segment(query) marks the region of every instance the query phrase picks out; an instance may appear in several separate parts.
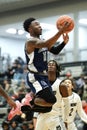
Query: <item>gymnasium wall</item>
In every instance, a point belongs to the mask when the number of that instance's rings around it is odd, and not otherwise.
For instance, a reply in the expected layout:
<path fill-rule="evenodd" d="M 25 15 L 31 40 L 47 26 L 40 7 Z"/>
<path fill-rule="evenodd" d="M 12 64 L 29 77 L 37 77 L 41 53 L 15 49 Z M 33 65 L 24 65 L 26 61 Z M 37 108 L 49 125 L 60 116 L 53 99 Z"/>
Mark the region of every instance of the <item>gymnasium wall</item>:
<path fill-rule="evenodd" d="M 22 22 L 27 18 L 31 16 L 35 17 L 41 20 L 39 21 L 41 22 L 45 20 L 43 19 L 44 17 L 46 22 L 46 20 L 48 21 L 50 17 L 55 16 L 56 16 L 52 21 L 55 25 L 55 21 L 57 17 L 58 16 L 64 14 L 72 14 L 73 17 L 74 14 L 78 14 L 78 16 L 81 11 L 86 11 L 87 9 L 87 1 L 83 2 L 82 2 L 74 4 L 71 3 L 62 5 L 47 5 L 44 7 L 40 6 L 35 8 L 26 9 L 26 10 L 17 11 L 6 13 L 2 16 L 2 19 L 0 19 L 0 25 L 1 27 L 7 24 L 11 24 L 17 22 Z M 63 62 L 67 61 L 68 62 L 75 60 L 74 59 L 75 47 L 77 44 L 77 40 L 78 42 L 78 48 L 79 46 L 78 53 L 78 60 L 86 60 L 85 54 L 86 56 L 87 54 L 87 35 L 86 37 L 87 28 L 82 26 L 79 26 L 79 30 L 77 39 L 74 39 L 73 33 L 70 34 L 70 38 L 69 45 L 68 43 L 64 50 L 65 56 L 64 58 L 60 58 L 60 63 L 61 61 Z M 12 38 L 0 37 L 0 41 L 1 55 L 9 54 L 13 60 L 15 58 L 18 56 L 20 56 L 24 59 L 25 59 L 24 54 L 24 47 L 25 39 L 16 39 Z M 51 23 L 51 20 L 48 22 Z"/>

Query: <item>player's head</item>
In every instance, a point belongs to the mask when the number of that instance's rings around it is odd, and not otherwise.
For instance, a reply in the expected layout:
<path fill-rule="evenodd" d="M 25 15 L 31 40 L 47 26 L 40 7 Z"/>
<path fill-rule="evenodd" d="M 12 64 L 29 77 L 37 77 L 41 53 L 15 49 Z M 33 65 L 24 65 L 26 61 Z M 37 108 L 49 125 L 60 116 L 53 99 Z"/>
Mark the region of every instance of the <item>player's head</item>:
<path fill-rule="evenodd" d="M 28 32 L 29 28 L 29 27 L 31 24 L 31 22 L 36 20 L 36 19 L 32 17 L 27 19 L 26 19 L 23 24 L 24 30 Z"/>
<path fill-rule="evenodd" d="M 34 18 L 32 17 L 27 19 L 26 19 L 23 24 L 24 30 L 28 32 L 32 35 L 36 36 L 37 35 L 41 35 L 42 31 L 42 29 L 39 22 Z"/>
<path fill-rule="evenodd" d="M 59 77 L 60 75 L 60 73 L 61 69 L 60 64 L 59 64 L 54 60 L 50 60 L 48 63 L 48 71 L 55 71 L 56 72 L 56 76 Z M 52 68 L 53 68 L 53 69 L 52 70 Z"/>
<path fill-rule="evenodd" d="M 65 79 L 61 81 L 60 85 L 63 84 L 65 84 L 67 86 L 68 90 L 74 90 L 75 88 L 75 83 L 74 79 L 70 78 L 65 78 Z"/>

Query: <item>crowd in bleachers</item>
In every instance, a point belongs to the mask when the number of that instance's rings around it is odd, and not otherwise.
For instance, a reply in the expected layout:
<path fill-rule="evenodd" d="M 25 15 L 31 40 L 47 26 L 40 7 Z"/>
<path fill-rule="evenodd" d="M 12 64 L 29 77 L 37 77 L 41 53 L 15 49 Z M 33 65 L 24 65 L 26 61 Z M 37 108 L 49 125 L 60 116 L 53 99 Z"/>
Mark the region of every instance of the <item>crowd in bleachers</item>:
<path fill-rule="evenodd" d="M 18 100 L 21 102 L 21 101 L 30 90 L 31 89 L 27 88 L 26 79 L 25 79 L 27 72 L 27 67 L 25 63 L 22 59 L 23 58 L 17 57 L 19 58 L 15 59 L 11 66 L 7 66 L 7 70 L 4 71 L 0 73 L 0 84 L 5 90 L 15 101 Z M 4 114 L 0 113 L 0 119 L 4 118 L 3 119 L 3 121 L 1 123 L 1 127 L 6 130 L 24 130 L 26 129 L 33 130 L 33 124 L 32 119 L 33 115 L 32 111 L 31 113 L 22 114 L 21 116 L 14 116 L 16 117 L 12 119 L 10 123 L 7 119 L 7 115 L 9 112 L 11 108 L 10 107 L 7 103 L 5 99 L 1 96 L 0 97 L 0 107 L 2 110 L 3 106 L 4 108 L 8 108 L 8 112 Z M 6 129 L 4 128 L 5 126 L 6 128 Z M 28 128 L 25 128 L 26 127 Z"/>
<path fill-rule="evenodd" d="M 20 101 L 24 98 L 25 94 L 29 92 L 30 90 L 28 86 L 27 85 L 26 80 L 26 76 L 28 69 L 27 71 L 27 66 L 21 57 L 17 57 L 19 58 L 15 59 L 11 66 L 8 65 L 6 70 L 0 73 L 0 83 L 1 85 L 5 90 L 14 100 L 18 100 Z M 33 111 L 32 113 L 28 112 L 24 114 L 23 114 L 20 116 L 16 116 L 10 121 L 7 120 L 7 115 L 10 110 L 10 108 L 6 101 L 3 97 L 0 96 L 0 109 L 4 108 L 2 107 L 8 108 L 8 112 L 4 114 L 0 113 L 0 118 L 3 118 L 3 121 L 1 123 L 2 130 L 32 130 L 34 129 L 33 122 Z M 81 100 L 85 100 L 86 101 L 87 96 L 86 92 L 87 92 L 86 84 L 84 79 L 84 75 L 81 75 L 79 79 L 77 80 L 76 81 L 76 89 L 75 87 L 76 92 L 80 95 L 81 99 Z M 79 120 L 80 119 L 76 118 L 76 121 L 77 126 L 79 129 L 83 127 L 83 123 L 81 122 L 77 123 Z M 86 112 L 87 114 L 87 102 L 85 106 L 84 104 L 84 109 Z M 87 124 L 86 126 L 84 125 L 87 129 Z M 67 76 L 69 76 L 68 74 Z M 84 130 L 86 130 L 85 128 Z"/>

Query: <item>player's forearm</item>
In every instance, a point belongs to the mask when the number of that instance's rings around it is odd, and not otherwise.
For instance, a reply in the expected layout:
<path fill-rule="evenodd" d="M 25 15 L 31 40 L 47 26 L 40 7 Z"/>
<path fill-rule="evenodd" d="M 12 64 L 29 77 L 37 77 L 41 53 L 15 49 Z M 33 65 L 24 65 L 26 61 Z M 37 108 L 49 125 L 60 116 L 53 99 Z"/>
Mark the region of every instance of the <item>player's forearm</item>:
<path fill-rule="evenodd" d="M 77 109 L 78 114 L 82 120 L 83 122 L 87 123 L 87 115 L 83 109 L 82 107 L 82 103 L 81 100 L 78 104 Z"/>
<path fill-rule="evenodd" d="M 9 96 L 8 95 L 2 87 L 0 85 L 0 95 L 3 96 L 7 101 L 9 98 Z"/>
<path fill-rule="evenodd" d="M 54 36 L 47 40 L 46 41 L 47 46 L 50 51 L 50 48 L 53 47 L 51 46 L 55 44 L 58 39 L 59 39 L 62 34 L 62 31 L 59 32 L 54 35 Z"/>
<path fill-rule="evenodd" d="M 82 109 L 80 116 L 83 122 L 87 123 L 87 115 Z"/>
<path fill-rule="evenodd" d="M 63 41 L 62 43 L 56 46 L 51 47 L 50 52 L 56 55 L 60 53 L 65 46 L 66 45 Z"/>

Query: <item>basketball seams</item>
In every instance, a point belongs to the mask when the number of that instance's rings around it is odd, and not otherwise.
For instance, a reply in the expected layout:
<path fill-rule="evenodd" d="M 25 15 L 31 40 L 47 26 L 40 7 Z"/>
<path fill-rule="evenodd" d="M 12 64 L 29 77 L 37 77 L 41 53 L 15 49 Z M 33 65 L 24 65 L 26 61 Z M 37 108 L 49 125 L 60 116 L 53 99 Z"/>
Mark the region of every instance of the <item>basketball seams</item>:
<path fill-rule="evenodd" d="M 74 26 L 74 21 L 70 16 L 66 15 L 63 15 L 59 17 L 56 22 L 56 26 L 59 31 L 61 27 L 64 26 L 65 22 L 69 22 L 70 24 L 68 28 L 67 29 L 66 33 L 68 33 L 73 30 Z"/>

